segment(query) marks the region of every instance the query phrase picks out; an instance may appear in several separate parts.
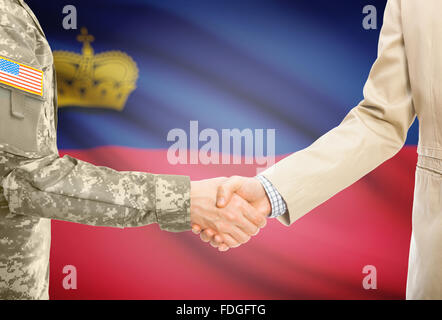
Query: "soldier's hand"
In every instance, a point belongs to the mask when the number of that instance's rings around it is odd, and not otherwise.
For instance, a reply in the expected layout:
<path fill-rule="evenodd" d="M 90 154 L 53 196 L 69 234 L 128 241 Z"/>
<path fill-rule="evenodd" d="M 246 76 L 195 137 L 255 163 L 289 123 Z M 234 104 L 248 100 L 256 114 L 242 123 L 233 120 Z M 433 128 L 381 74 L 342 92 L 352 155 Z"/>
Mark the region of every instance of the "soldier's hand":
<path fill-rule="evenodd" d="M 234 194 L 227 205 L 223 208 L 216 208 L 216 196 L 218 188 L 222 183 L 226 181 L 226 178 L 218 178 L 214 179 L 191 182 L 191 219 L 193 230 L 205 230 L 205 233 L 201 235 L 201 239 L 206 242 L 210 242 L 215 246 L 215 242 L 210 240 L 215 236 L 222 240 L 222 244 L 216 245 L 222 251 L 238 246 L 250 240 L 251 236 L 257 234 L 260 228 L 264 227 L 266 223 L 266 219 L 260 212 L 239 196 Z M 209 233 L 212 237 L 206 237 Z"/>

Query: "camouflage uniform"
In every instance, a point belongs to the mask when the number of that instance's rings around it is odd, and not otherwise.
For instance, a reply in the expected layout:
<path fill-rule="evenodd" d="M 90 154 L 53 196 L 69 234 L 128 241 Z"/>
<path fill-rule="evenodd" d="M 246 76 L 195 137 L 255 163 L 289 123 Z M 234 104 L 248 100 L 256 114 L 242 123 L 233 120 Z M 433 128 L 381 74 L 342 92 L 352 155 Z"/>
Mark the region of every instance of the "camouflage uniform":
<path fill-rule="evenodd" d="M 182 231 L 190 229 L 189 177 L 180 176 L 158 175 L 136 172 L 118 172 L 108 168 L 95 166 L 68 156 L 59 158 L 56 141 L 56 128 L 57 104 L 55 75 L 52 53 L 40 25 L 30 9 L 22 0 L 0 0 L 0 56 L 43 71 L 43 96 L 39 97 L 0 83 L 0 299 L 47 299 L 50 241 L 50 219 L 55 219 L 100 226 L 129 227 L 158 223 L 161 229 L 171 231 Z M 14 116 L 17 112 L 22 113 L 24 118 Z"/>

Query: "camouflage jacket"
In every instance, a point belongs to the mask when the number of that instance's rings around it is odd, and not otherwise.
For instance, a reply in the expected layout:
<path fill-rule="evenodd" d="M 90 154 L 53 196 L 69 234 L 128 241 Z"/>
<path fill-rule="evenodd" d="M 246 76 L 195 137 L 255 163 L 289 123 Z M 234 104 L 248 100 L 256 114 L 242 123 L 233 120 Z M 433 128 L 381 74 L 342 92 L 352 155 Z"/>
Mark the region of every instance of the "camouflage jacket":
<path fill-rule="evenodd" d="M 137 172 L 120 172 L 104 167 L 95 166 L 68 156 L 59 157 L 56 140 L 57 99 L 55 74 L 52 53 L 44 34 L 35 16 L 23 0 L 0 0 L 0 58 L 11 62 L 25 65 L 42 71 L 43 79 L 41 96 L 18 89 L 0 80 L 0 299 L 48 299 L 48 280 L 50 237 L 50 218 L 92 225 L 122 227 L 142 226 L 157 222 L 162 230 L 181 231 L 190 229 L 189 177 L 180 176 L 160 175 Z"/>

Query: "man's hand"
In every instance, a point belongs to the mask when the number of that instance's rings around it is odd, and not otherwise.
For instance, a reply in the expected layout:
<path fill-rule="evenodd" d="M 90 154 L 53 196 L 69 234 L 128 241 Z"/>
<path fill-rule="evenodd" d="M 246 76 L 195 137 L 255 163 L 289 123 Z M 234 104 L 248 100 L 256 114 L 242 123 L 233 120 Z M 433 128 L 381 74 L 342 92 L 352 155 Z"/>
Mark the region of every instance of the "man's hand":
<path fill-rule="evenodd" d="M 271 205 L 264 188 L 261 183 L 257 178 L 252 178 L 237 176 L 232 176 L 219 186 L 217 193 L 217 206 L 221 208 L 225 207 L 235 193 L 248 202 L 259 211 L 261 215 L 268 216 L 271 211 Z"/>
<path fill-rule="evenodd" d="M 207 180 L 195 181 L 191 182 L 191 219 L 193 230 L 207 230 L 208 234 L 218 235 L 227 248 L 236 247 L 248 241 L 252 235 L 255 235 L 266 223 L 265 217 L 254 207 L 238 195 L 231 194 L 229 198 L 229 203 L 220 208 L 216 207 L 216 199 L 217 193 L 221 184 L 228 181 L 226 177 Z M 203 241 L 207 242 L 205 238 L 201 237 Z"/>
<path fill-rule="evenodd" d="M 223 178 L 223 180 L 217 190 L 217 206 L 220 208 L 228 208 L 233 200 L 238 196 L 245 200 L 265 219 L 271 212 L 271 205 L 266 193 L 260 181 L 255 178 L 249 178 L 237 176 L 234 176 L 228 179 Z M 205 228 L 200 225 L 196 224 L 192 226 L 193 232 L 197 234 L 201 232 L 201 239 L 206 242 L 210 242 L 213 247 L 218 247 L 220 251 L 225 251 L 230 248 L 238 246 L 238 243 L 232 246 L 232 241 L 228 242 L 219 234 L 214 230 L 210 228 Z"/>

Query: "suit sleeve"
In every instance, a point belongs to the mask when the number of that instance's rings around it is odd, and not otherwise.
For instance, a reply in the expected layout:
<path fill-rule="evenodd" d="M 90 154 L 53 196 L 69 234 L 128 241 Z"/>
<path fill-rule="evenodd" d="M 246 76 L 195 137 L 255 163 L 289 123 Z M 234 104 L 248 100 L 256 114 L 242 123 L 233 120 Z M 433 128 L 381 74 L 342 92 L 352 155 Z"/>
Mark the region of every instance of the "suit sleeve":
<path fill-rule="evenodd" d="M 287 203 L 288 211 L 278 218 L 284 225 L 289 225 L 314 208 L 353 183 L 396 154 L 404 145 L 408 130 L 415 118 L 402 30 L 400 0 L 389 0 L 385 9 L 384 24 L 381 31 L 377 59 L 373 65 L 363 91 L 364 99 L 350 111 L 341 124 L 321 137 L 309 147 L 291 155 L 267 170 L 262 174 L 276 187 Z"/>

